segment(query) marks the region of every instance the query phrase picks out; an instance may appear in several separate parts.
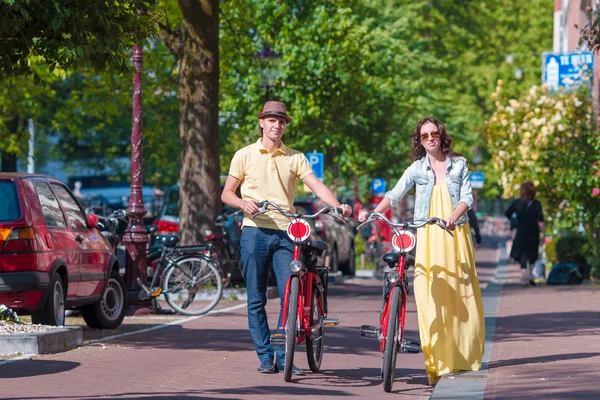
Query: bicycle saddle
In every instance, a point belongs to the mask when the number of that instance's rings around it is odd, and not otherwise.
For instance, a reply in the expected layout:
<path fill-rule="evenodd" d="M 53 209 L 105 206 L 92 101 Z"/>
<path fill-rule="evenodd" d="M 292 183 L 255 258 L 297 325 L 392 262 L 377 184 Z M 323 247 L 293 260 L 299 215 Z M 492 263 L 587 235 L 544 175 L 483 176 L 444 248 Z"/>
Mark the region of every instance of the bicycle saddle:
<path fill-rule="evenodd" d="M 319 240 L 308 240 L 306 243 L 306 245 L 314 248 L 320 251 L 324 251 L 328 250 L 328 245 L 326 242 Z"/>
<path fill-rule="evenodd" d="M 397 263 L 399 259 L 399 254 L 395 252 L 391 252 L 389 253 L 388 253 L 383 256 L 383 260 L 387 263 Z"/>

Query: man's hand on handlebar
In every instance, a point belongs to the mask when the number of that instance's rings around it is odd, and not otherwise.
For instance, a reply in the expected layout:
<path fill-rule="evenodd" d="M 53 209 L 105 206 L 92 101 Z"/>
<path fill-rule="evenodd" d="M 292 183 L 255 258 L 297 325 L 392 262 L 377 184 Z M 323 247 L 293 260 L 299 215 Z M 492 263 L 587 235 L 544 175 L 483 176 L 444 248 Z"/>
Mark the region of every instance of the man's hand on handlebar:
<path fill-rule="evenodd" d="M 349 205 L 345 204 L 343 204 L 337 208 L 341 208 L 342 212 L 342 214 L 344 217 L 348 217 L 352 215 L 352 209 Z"/>
<path fill-rule="evenodd" d="M 358 221 L 362 223 L 366 221 L 368 217 L 369 211 L 366 210 L 362 210 L 359 214 L 358 219 Z"/>
<path fill-rule="evenodd" d="M 242 205 L 241 209 L 246 213 L 252 215 L 258 212 L 259 212 L 259 208 L 255 202 L 246 200 L 242 200 Z"/>

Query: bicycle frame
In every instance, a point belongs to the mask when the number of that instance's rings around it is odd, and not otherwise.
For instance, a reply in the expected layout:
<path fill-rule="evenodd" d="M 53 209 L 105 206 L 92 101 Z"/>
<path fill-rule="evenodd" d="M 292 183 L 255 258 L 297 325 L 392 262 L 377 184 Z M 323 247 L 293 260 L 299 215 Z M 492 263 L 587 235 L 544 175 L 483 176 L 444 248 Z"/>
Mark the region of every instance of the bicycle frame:
<path fill-rule="evenodd" d="M 384 285 L 390 284 L 391 288 L 387 294 L 380 318 L 380 327 L 376 331 L 374 327 L 362 326 L 361 333 L 364 328 L 367 337 L 377 337 L 380 342 L 380 351 L 384 352 L 387 339 L 388 325 L 392 322 L 389 315 L 392 304 L 394 291 L 401 290 L 401 300 L 400 311 L 398 316 L 399 322 L 399 329 L 398 333 L 399 337 L 393 339 L 398 340 L 402 351 L 415 352 L 416 349 L 410 347 L 412 344 L 405 343 L 403 338 L 406 314 L 406 305 L 409 288 L 407 272 L 407 253 L 412 250 L 416 244 L 414 235 L 406 231 L 409 227 L 416 229 L 428 224 L 435 224 L 453 235 L 445 226 L 444 221 L 438 218 L 430 218 L 427 220 L 416 223 L 394 223 L 390 221 L 381 213 L 371 213 L 368 220 L 357 227 L 357 230 L 366 224 L 378 219 L 383 221 L 391 227 L 394 233 L 392 240 L 392 244 L 398 253 L 398 257 L 397 261 L 392 258 L 388 261 L 391 271 L 396 275 L 393 280 L 389 276 L 390 272 L 386 272 Z M 403 242 L 408 238 L 409 242 Z"/>
<path fill-rule="evenodd" d="M 330 206 L 326 207 L 312 215 L 291 214 L 283 210 L 275 204 L 267 201 L 258 204 L 261 209 L 258 213 L 254 214 L 253 218 L 258 215 L 265 213 L 274 209 L 290 219 L 290 225 L 288 228 L 288 235 L 293 239 L 294 247 L 293 259 L 292 263 L 300 263 L 300 268 L 292 273 L 286 284 L 286 288 L 284 294 L 284 301 L 281 321 L 282 325 L 281 329 L 286 326 L 288 308 L 290 299 L 291 283 L 293 279 L 298 279 L 299 284 L 297 313 L 299 322 L 299 326 L 297 330 L 296 340 L 297 344 L 301 344 L 308 337 L 313 340 L 312 332 L 317 330 L 322 326 L 334 326 L 340 322 L 336 320 L 326 321 L 326 308 L 323 302 L 323 296 L 317 296 L 319 310 L 323 319 L 313 326 L 310 325 L 312 295 L 316 285 L 316 290 L 321 290 L 324 283 L 315 271 L 316 263 L 308 257 L 309 264 L 304 263 L 302 259 L 306 252 L 312 256 L 311 252 L 319 252 L 317 248 L 309 249 L 306 244 L 310 234 L 310 228 L 301 236 L 298 231 L 296 236 L 292 234 L 292 224 L 303 221 L 302 218 L 314 218 L 323 213 L 334 211 L 333 217 L 337 218 L 345 223 L 341 217 L 338 209 Z M 272 205 L 272 209 L 266 208 Z"/>
<path fill-rule="evenodd" d="M 312 330 L 319 327 L 319 325 L 311 326 L 310 324 L 312 292 L 315 284 L 319 290 L 320 279 L 315 272 L 305 270 L 307 266 L 303 266 L 301 270 L 297 272 L 293 272 L 291 277 L 287 280 L 284 296 L 284 300 L 282 316 L 282 324 L 284 327 L 287 320 L 287 312 L 289 301 L 291 280 L 296 276 L 299 280 L 298 307 L 298 318 L 300 325 L 296 339 L 297 344 L 303 343 L 307 334 L 312 340 Z M 301 243 L 295 243 L 293 261 L 300 261 L 301 254 L 304 247 Z M 318 306 L 323 318 L 327 317 L 324 306 L 322 303 L 322 296 L 318 296 Z M 320 324 L 324 323 L 321 320 Z"/>
<path fill-rule="evenodd" d="M 399 315 L 400 327 L 399 333 L 400 337 L 395 339 L 401 341 L 403 338 L 406 309 L 406 301 L 408 294 L 408 281 L 406 263 L 406 257 L 405 253 L 401 253 L 398 261 L 396 264 L 396 272 L 398 272 L 400 278 L 398 280 L 391 288 L 388 294 L 384 309 L 380 318 L 381 337 L 380 344 L 380 351 L 383 352 L 387 338 L 387 333 L 389 321 L 389 314 L 393 297 L 392 295 L 394 290 L 402 290 L 401 295 L 402 300 L 401 311 Z"/>

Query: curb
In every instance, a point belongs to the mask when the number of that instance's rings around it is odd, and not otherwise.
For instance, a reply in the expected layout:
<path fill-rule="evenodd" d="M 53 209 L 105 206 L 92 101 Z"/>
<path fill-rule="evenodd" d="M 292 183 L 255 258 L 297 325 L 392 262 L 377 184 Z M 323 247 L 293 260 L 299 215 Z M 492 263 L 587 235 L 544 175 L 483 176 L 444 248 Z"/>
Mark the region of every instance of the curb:
<path fill-rule="evenodd" d="M 0 336 L 0 354 L 10 354 L 14 353 L 27 354 L 34 354 L 57 353 L 69 350 L 69 348 L 83 344 L 83 329 L 79 326 L 68 326 L 47 332 Z"/>

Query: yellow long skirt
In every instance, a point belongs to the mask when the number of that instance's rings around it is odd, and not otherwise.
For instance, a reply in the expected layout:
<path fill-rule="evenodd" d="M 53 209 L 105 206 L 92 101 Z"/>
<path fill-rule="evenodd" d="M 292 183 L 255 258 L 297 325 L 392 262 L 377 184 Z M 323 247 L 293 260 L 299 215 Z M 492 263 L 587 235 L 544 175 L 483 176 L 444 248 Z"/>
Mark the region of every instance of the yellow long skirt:
<path fill-rule="evenodd" d="M 454 239 L 438 226 L 430 225 L 418 229 L 415 270 L 414 289 L 417 308 L 421 343 L 425 360 L 425 365 L 430 384 L 435 384 L 443 374 L 464 370 L 480 370 L 484 351 L 485 333 L 483 306 L 480 287 L 476 272 L 473 245 L 469 223 L 454 229 Z M 429 211 L 429 217 L 448 218 L 453 210 L 446 182 L 434 185 Z"/>

